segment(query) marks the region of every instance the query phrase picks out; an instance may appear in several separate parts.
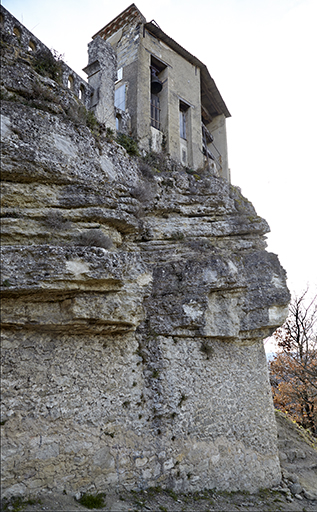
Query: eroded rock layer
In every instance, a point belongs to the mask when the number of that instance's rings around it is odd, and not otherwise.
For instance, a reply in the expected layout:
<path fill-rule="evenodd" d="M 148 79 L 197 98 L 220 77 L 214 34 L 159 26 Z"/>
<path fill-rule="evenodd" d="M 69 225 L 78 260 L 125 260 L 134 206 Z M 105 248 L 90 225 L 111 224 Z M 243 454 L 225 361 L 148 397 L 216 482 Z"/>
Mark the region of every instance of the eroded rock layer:
<path fill-rule="evenodd" d="M 59 83 L 35 72 L 30 55 L 7 33 L 3 44 L 2 119 L 2 296 L 3 375 L 2 456 L 3 484 L 6 495 L 31 494 L 44 489 L 74 492 L 121 486 L 136 488 L 159 485 L 177 490 L 194 490 L 208 488 L 253 490 L 280 482 L 275 422 L 262 340 L 285 319 L 289 297 L 284 274 L 276 256 L 265 251 L 266 222 L 258 217 L 253 207 L 234 186 L 206 172 L 198 174 L 165 163 L 157 167 L 128 156 L 124 149 L 101 132 L 88 129 L 80 101 Z"/>

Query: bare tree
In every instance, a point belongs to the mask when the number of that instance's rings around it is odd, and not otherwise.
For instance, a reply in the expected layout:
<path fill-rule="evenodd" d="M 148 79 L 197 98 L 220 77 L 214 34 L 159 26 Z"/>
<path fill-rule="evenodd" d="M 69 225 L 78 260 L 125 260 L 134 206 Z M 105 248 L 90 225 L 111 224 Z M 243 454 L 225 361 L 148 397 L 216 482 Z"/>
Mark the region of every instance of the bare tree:
<path fill-rule="evenodd" d="M 308 289 L 299 296 L 294 298 L 291 302 L 289 310 L 289 315 L 283 326 L 275 331 L 274 337 L 280 350 L 270 363 L 270 370 L 273 398 L 275 406 L 288 413 L 301 425 L 311 431 L 317 437 L 317 295 L 308 301 Z"/>

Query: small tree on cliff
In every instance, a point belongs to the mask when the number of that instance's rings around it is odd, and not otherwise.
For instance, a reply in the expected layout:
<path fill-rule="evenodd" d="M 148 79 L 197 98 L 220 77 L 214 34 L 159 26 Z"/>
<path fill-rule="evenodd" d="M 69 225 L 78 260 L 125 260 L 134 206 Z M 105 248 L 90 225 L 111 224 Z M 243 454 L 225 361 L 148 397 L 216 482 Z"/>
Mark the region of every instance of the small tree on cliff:
<path fill-rule="evenodd" d="M 289 413 L 297 423 L 311 431 L 317 437 L 317 300 L 317 296 L 308 302 L 307 290 L 297 297 L 290 302 L 289 315 L 283 326 L 275 331 L 274 336 L 280 350 L 270 363 L 270 371 L 274 405 L 283 411 Z"/>

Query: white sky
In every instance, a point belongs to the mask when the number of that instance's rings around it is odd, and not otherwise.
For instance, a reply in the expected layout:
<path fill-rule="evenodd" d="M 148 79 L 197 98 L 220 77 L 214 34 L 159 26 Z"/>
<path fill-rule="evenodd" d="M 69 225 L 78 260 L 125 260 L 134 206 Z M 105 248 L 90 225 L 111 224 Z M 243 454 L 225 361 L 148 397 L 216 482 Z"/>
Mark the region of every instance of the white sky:
<path fill-rule="evenodd" d="M 155 20 L 162 30 L 206 64 L 222 95 L 233 118 L 227 120 L 229 160 L 233 184 L 241 187 L 243 193 L 254 205 L 258 213 L 268 221 L 272 232 L 268 237 L 268 250 L 277 254 L 288 275 L 289 290 L 299 293 L 309 282 L 310 288 L 317 287 L 316 242 L 317 165 L 316 160 L 317 78 L 316 61 L 317 39 L 317 0 L 162 0 L 156 1 L 136 0 L 136 4 L 148 21 Z M 3 0 L 3 5 L 45 44 L 64 55 L 69 66 L 86 78 L 81 70 L 87 63 L 87 45 L 93 35 L 133 2 L 125 0 Z"/>

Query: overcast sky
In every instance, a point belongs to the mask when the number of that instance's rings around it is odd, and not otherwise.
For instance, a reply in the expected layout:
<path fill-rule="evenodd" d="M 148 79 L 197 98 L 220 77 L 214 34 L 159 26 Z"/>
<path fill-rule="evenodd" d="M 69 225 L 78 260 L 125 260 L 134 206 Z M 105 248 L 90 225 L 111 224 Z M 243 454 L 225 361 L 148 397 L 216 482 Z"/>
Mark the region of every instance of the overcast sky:
<path fill-rule="evenodd" d="M 316 161 L 317 143 L 317 79 L 316 60 L 317 38 L 317 0 L 161 0 L 153 2 L 146 0 L 136 0 L 136 4 L 148 21 L 155 20 L 162 30 L 206 64 L 219 89 L 232 116 L 227 122 L 229 159 L 233 184 L 239 186 L 244 194 L 254 205 L 258 213 L 267 220 L 271 228 L 268 238 L 268 250 L 277 254 L 288 275 L 288 284 L 291 291 L 300 292 L 309 283 L 311 288 L 317 287 L 316 242 L 317 165 Z M 87 45 L 93 35 L 129 5 L 129 0 L 3 0 L 3 5 L 47 46 L 65 55 L 66 63 L 85 78 L 81 70 L 87 63 Z"/>

